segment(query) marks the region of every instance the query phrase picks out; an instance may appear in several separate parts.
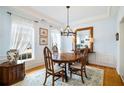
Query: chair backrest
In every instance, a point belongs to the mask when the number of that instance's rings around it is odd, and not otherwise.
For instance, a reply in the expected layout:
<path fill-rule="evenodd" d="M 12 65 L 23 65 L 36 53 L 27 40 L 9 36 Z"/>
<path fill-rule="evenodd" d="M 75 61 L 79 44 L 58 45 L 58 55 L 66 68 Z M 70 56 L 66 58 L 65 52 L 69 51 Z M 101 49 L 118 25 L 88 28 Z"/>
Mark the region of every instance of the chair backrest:
<path fill-rule="evenodd" d="M 73 52 L 76 54 L 80 54 L 80 49 L 77 49 Z"/>
<path fill-rule="evenodd" d="M 89 50 L 88 48 L 85 48 L 82 54 L 82 57 L 80 58 L 80 62 L 82 66 L 86 65 L 87 61 L 88 54 Z"/>
<path fill-rule="evenodd" d="M 52 52 L 54 53 L 58 53 L 58 49 L 57 45 L 54 45 L 52 48 Z"/>
<path fill-rule="evenodd" d="M 87 58 L 89 51 L 89 50 L 90 49 L 86 48 L 84 50 L 84 54 Z"/>
<path fill-rule="evenodd" d="M 52 54 L 49 48 L 47 47 L 45 47 L 44 50 L 44 58 L 46 70 L 54 73 L 54 64 L 52 60 Z"/>

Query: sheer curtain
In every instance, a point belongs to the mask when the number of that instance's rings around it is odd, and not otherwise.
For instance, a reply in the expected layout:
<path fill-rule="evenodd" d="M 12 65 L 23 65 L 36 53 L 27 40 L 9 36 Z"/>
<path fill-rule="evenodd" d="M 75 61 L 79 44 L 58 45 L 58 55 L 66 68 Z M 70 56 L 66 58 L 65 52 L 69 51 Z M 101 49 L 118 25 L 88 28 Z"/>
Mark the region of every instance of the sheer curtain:
<path fill-rule="evenodd" d="M 51 41 L 51 48 L 53 45 L 57 45 L 59 52 L 61 48 L 61 34 L 59 30 L 55 29 L 54 29 L 52 30 L 51 31 L 51 39 L 52 43 Z"/>
<path fill-rule="evenodd" d="M 17 49 L 19 51 L 19 55 L 20 54 L 24 53 L 26 49 L 30 46 L 31 48 L 33 41 L 33 31 L 34 33 L 33 23 L 31 21 L 24 19 L 20 17 L 14 16 L 12 16 L 12 30 L 11 28 L 12 32 L 11 30 L 11 36 L 10 49 Z"/>

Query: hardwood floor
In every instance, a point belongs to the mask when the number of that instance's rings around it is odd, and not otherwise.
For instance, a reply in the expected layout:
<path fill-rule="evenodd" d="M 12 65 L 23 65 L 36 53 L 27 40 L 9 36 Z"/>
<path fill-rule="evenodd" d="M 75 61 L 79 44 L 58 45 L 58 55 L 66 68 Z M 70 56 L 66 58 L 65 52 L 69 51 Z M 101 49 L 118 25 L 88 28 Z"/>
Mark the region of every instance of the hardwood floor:
<path fill-rule="evenodd" d="M 102 85 L 107 86 L 124 86 L 124 84 L 121 79 L 119 75 L 117 73 L 116 69 L 114 68 L 102 66 L 95 65 L 93 64 L 89 64 L 89 66 L 90 66 L 102 69 L 104 70 L 104 84 Z M 26 71 L 26 74 L 28 74 L 32 73 L 36 71 L 44 68 L 43 64 L 42 66 L 39 66 Z"/>
<path fill-rule="evenodd" d="M 117 73 L 116 69 L 114 68 L 102 66 L 95 65 L 93 64 L 88 65 L 91 66 L 105 70 L 104 71 L 104 84 L 102 85 L 107 86 L 124 86 L 124 84 L 121 79 L 119 75 Z"/>
<path fill-rule="evenodd" d="M 34 72 L 38 70 L 40 70 L 44 68 L 44 65 L 42 65 L 28 70 L 26 70 L 26 74 L 29 74 Z"/>

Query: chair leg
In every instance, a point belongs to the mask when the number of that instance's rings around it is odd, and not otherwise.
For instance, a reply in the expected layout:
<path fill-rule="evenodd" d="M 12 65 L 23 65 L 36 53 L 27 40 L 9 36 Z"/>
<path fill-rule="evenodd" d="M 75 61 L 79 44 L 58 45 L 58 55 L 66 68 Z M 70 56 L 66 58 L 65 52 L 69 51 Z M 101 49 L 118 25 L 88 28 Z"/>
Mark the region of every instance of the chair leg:
<path fill-rule="evenodd" d="M 58 66 L 61 66 L 61 63 L 58 63 Z"/>
<path fill-rule="evenodd" d="M 54 76 L 53 74 L 52 81 L 52 86 L 54 86 Z"/>
<path fill-rule="evenodd" d="M 82 83 L 84 83 L 83 76 L 83 72 L 81 70 L 81 77 Z"/>
<path fill-rule="evenodd" d="M 70 78 L 72 78 L 72 69 L 70 67 Z"/>
<path fill-rule="evenodd" d="M 62 80 L 63 83 L 64 81 L 64 72 L 62 70 L 62 76 L 61 74 Z"/>
<path fill-rule="evenodd" d="M 86 68 L 84 66 L 84 73 L 86 78 L 88 78 L 86 72 Z"/>
<path fill-rule="evenodd" d="M 43 84 L 44 86 L 47 80 L 47 73 L 46 71 L 45 80 Z"/>
<path fill-rule="evenodd" d="M 69 67 L 73 64 L 71 63 L 69 63 L 68 66 L 68 70 L 72 69 Z"/>

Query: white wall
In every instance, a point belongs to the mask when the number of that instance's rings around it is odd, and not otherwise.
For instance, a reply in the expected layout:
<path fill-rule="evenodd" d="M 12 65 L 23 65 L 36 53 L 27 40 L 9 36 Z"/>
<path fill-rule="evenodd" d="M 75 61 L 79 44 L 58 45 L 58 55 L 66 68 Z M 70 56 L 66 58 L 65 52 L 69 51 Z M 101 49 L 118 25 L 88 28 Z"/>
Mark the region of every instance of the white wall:
<path fill-rule="evenodd" d="M 0 9 L 0 60 L 3 59 L 7 58 L 6 57 L 6 51 L 8 51 L 10 46 L 10 38 L 11 24 L 11 19 L 9 14 L 7 14 L 5 10 L 1 8 Z M 1 60 L 0 63 L 2 62 Z"/>
<path fill-rule="evenodd" d="M 117 62 L 116 55 L 117 51 L 115 50 L 117 50 L 115 37 L 116 29 L 116 17 L 112 17 L 110 18 L 109 18 L 99 21 L 96 22 L 83 24 L 84 23 L 77 25 L 74 26 L 75 29 L 78 28 L 90 26 L 93 26 L 94 28 L 93 35 L 94 33 L 94 52 L 95 52 L 97 53 L 90 54 L 89 58 L 89 62 L 95 64 L 114 67 L 116 66 L 116 60 Z M 64 40 L 69 43 L 72 41 L 69 39 Z M 65 45 L 64 43 L 63 45 Z M 68 50 L 67 48 L 66 50 Z"/>
<path fill-rule="evenodd" d="M 44 64 L 44 59 L 43 50 L 45 46 L 46 45 L 39 45 L 39 28 L 44 28 L 48 29 L 48 45 L 47 45 L 50 49 L 50 43 L 51 45 L 50 38 L 50 29 L 48 25 L 47 24 L 39 23 L 34 23 L 34 32 L 35 30 L 34 35 L 34 44 L 35 42 L 34 47 L 34 59 L 32 60 L 26 61 L 26 69 L 29 69 L 34 67 L 39 66 Z"/>

